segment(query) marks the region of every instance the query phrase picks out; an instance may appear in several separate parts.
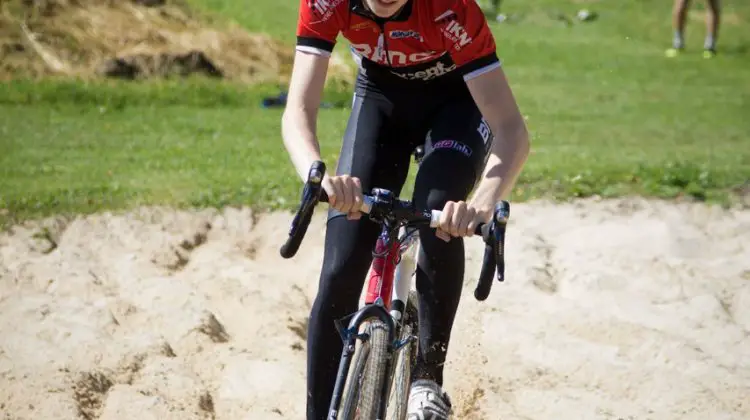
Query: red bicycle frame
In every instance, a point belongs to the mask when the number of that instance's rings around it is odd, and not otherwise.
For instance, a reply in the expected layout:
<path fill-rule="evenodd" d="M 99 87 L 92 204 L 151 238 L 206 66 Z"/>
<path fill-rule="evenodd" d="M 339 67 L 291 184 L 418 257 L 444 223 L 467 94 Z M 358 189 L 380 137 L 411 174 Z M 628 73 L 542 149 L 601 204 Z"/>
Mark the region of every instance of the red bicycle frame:
<path fill-rule="evenodd" d="M 388 233 L 386 228 L 383 233 L 378 238 L 375 247 L 373 261 L 369 271 L 368 278 L 367 292 L 365 298 L 365 304 L 374 304 L 380 297 L 386 310 L 390 310 L 395 270 L 396 266 L 400 260 L 400 249 L 401 245 L 397 237 L 393 237 L 390 241 L 391 245 L 387 248 Z"/>

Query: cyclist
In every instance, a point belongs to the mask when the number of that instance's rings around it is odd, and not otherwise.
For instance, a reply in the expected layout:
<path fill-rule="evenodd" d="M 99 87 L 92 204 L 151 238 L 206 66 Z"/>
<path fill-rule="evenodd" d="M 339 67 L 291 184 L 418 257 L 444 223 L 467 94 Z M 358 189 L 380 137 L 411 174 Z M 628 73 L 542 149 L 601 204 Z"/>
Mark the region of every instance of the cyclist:
<path fill-rule="evenodd" d="M 412 199 L 418 207 L 444 210 L 438 231 L 425 228 L 420 231 L 421 246 L 415 283 L 419 294 L 420 350 L 408 404 L 409 418 L 446 419 L 451 411 L 450 400 L 441 387 L 448 343 L 462 288 L 464 269 L 464 236 L 471 236 L 476 224 L 490 220 L 495 203 L 508 196 L 530 151 L 527 130 L 496 54 L 495 42 L 480 7 L 472 0 L 300 0 L 297 45 L 282 127 L 283 142 L 300 177 L 304 180 L 313 161 L 321 160 L 316 131 L 316 122 L 330 55 L 340 33 L 348 40 L 359 67 L 351 113 L 345 132 L 335 175 L 324 177 L 323 186 L 329 197 L 330 207 L 319 288 L 311 311 L 308 330 L 307 420 L 326 419 L 341 352 L 341 340 L 333 326 L 334 320 L 355 312 L 372 257 L 371 252 L 380 227 L 359 217 L 363 192 L 379 186 L 399 194 L 407 176 L 412 150 L 423 144 L 426 153 L 416 178 Z"/>

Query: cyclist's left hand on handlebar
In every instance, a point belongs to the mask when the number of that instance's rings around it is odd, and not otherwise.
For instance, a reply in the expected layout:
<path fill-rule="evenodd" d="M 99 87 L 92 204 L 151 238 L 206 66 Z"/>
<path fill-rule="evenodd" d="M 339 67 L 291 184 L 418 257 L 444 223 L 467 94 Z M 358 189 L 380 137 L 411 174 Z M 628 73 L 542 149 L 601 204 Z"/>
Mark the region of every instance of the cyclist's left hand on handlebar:
<path fill-rule="evenodd" d="M 471 206 L 463 201 L 454 202 L 449 200 L 443 208 L 438 227 L 436 231 L 436 236 L 447 242 L 453 237 L 458 237 L 473 236 L 476 228 L 480 223 L 485 223 L 491 219 L 492 215 L 491 211 L 483 211 Z"/>

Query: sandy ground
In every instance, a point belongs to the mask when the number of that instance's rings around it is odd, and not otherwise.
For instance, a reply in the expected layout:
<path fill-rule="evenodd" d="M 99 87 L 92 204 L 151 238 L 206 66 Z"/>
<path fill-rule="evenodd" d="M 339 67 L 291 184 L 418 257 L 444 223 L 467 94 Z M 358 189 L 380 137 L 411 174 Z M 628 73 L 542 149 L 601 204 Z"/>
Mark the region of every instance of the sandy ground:
<path fill-rule="evenodd" d="M 233 209 L 186 212 L 149 208 L 122 215 L 103 214 L 72 220 L 47 220 L 48 239 L 39 238 L 40 226 L 19 226 L 0 236 L 0 419 L 51 419 L 303 419 L 305 325 L 322 255 L 323 219 L 318 215 L 296 259 L 287 262 L 277 255 L 291 216 L 287 214 L 254 215 L 248 210 Z M 558 205 L 540 202 L 514 205 L 509 235 L 507 283 L 496 285 L 488 301 L 477 303 L 471 295 L 480 266 L 481 243 L 469 240 L 469 273 L 450 351 L 446 379 L 459 419 L 694 419 L 729 420 L 750 419 L 750 212 L 720 210 L 693 204 L 673 204 L 631 199 Z"/>

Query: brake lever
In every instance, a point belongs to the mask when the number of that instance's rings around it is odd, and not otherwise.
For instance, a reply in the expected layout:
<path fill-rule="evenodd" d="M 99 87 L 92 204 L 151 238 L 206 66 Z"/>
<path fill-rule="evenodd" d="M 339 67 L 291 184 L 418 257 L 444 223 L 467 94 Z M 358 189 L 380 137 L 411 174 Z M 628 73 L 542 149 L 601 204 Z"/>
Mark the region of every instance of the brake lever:
<path fill-rule="evenodd" d="M 500 282 L 504 282 L 504 277 L 505 263 L 504 258 L 506 229 L 510 214 L 510 206 L 509 202 L 502 200 L 496 206 L 495 211 L 493 216 L 492 243 L 493 250 L 495 255 L 496 271 L 497 280 Z"/>
<path fill-rule="evenodd" d="M 510 212 L 509 202 L 502 201 L 497 204 L 493 213 L 492 220 L 481 227 L 481 232 L 485 247 L 482 266 L 478 283 L 474 293 L 475 298 L 480 301 L 484 300 L 489 296 L 492 286 L 494 277 L 500 282 L 504 281 L 504 270 L 505 266 L 504 253 L 505 231 Z M 496 276 L 492 276 L 494 271 Z"/>
<path fill-rule="evenodd" d="M 308 173 L 308 179 L 305 185 L 305 189 L 303 191 L 303 201 L 315 206 L 318 202 L 322 191 L 322 182 L 326 169 L 325 163 L 321 161 L 314 161 Z"/>
<path fill-rule="evenodd" d="M 313 211 L 319 200 L 322 190 L 322 180 L 326 169 L 325 164 L 321 161 L 316 161 L 312 164 L 308 174 L 308 178 L 303 189 L 300 206 L 292 221 L 287 240 L 280 249 L 280 253 L 283 258 L 290 258 L 295 255 L 305 235 L 312 217 Z"/>
<path fill-rule="evenodd" d="M 298 228 L 300 228 L 299 222 L 306 217 L 317 204 L 322 190 L 322 183 L 323 175 L 325 172 L 325 164 L 320 161 L 315 161 L 312 165 L 308 173 L 308 178 L 303 188 L 300 207 L 293 221 L 289 234 L 293 236 Z"/>

